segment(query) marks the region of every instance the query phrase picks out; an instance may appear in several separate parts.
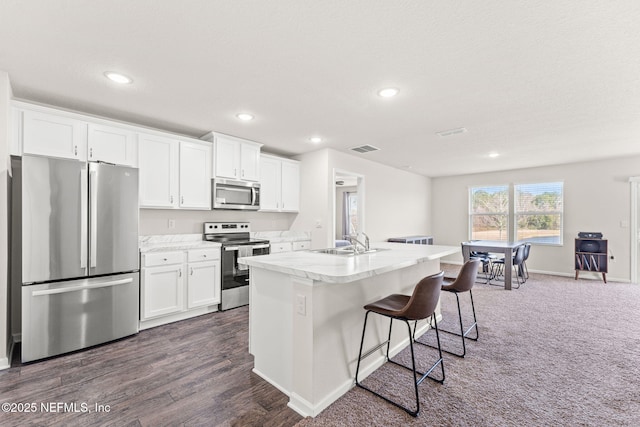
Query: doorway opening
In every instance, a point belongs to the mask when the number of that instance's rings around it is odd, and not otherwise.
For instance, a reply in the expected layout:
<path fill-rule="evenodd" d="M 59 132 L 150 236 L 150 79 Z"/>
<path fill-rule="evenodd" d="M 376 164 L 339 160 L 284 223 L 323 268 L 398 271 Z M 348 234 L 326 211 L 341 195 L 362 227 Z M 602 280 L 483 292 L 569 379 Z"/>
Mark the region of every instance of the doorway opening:
<path fill-rule="evenodd" d="M 347 236 L 356 235 L 365 231 L 364 224 L 364 176 L 356 173 L 334 169 L 333 226 L 333 247 L 349 244 L 347 241 Z"/>
<path fill-rule="evenodd" d="M 639 273 L 640 257 L 640 177 L 632 177 L 629 179 L 631 186 L 631 237 L 631 282 L 636 284 L 640 283 L 640 271 Z"/>

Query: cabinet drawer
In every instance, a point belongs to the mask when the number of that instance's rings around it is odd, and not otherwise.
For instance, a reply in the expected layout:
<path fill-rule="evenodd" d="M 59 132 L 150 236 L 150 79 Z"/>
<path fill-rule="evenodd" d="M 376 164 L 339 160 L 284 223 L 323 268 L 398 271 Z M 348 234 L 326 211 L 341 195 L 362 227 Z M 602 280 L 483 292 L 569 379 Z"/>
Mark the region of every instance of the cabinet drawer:
<path fill-rule="evenodd" d="M 291 242 L 283 242 L 279 243 L 272 243 L 270 247 L 270 253 L 275 254 L 273 253 L 287 252 L 292 251 L 292 246 Z"/>
<path fill-rule="evenodd" d="M 142 267 L 147 267 L 165 265 L 175 264 L 179 264 L 183 262 L 184 258 L 184 252 L 180 251 L 181 252 L 165 252 L 149 253 L 143 254 L 142 259 Z"/>
<path fill-rule="evenodd" d="M 311 249 L 311 242 L 307 240 L 300 242 L 293 242 L 293 250 L 296 251 L 303 251 L 309 249 Z"/>
<path fill-rule="evenodd" d="M 214 249 L 203 249 L 189 250 L 187 255 L 188 259 L 188 262 L 208 261 L 212 260 L 216 260 L 220 258 L 220 251 L 219 247 Z"/>

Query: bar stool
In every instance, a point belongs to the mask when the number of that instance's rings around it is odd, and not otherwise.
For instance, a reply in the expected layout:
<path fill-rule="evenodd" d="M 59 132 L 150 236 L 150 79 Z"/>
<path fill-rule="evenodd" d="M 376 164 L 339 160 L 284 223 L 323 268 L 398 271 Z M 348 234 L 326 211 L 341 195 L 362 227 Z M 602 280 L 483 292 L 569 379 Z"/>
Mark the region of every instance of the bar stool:
<path fill-rule="evenodd" d="M 458 275 L 455 279 L 451 280 L 444 279 L 445 281 L 441 290 L 455 294 L 457 305 L 460 329 L 460 333 L 441 329 L 440 332 L 444 332 L 453 335 L 462 337 L 462 346 L 463 350 L 461 354 L 444 349 L 441 351 L 460 357 L 465 357 L 466 353 L 466 346 L 465 339 L 477 341 L 479 337 L 475 308 L 471 290 L 476 280 L 477 275 L 481 260 L 472 260 L 466 262 L 461 269 Z M 464 292 L 468 292 L 471 300 L 471 305 L 473 316 L 473 323 L 465 331 L 463 324 L 460 305 L 459 294 Z M 475 337 L 471 337 L 467 335 L 475 328 Z M 428 344 L 424 344 L 430 346 L 435 348 L 435 346 Z"/>
<path fill-rule="evenodd" d="M 440 346 L 439 336 L 435 311 L 439 299 L 444 273 L 442 272 L 424 278 L 417 284 L 411 296 L 394 294 L 365 306 L 366 312 L 355 378 L 356 385 L 368 391 L 412 415 L 417 418 L 420 408 L 418 387 L 424 379 L 428 378 L 440 383 L 444 382 L 445 376 L 442 353 Z M 369 388 L 359 382 L 358 375 L 361 360 L 372 354 L 385 345 L 387 346 L 386 353 L 386 360 L 413 372 L 416 404 L 416 409 L 412 410 Z M 417 372 L 414 352 L 415 330 L 412 332 L 409 321 L 416 321 L 430 318 L 436 333 L 439 357 L 433 365 L 424 373 Z M 412 362 L 412 368 L 389 359 L 389 353 L 392 325 L 394 319 L 403 321 L 407 325 Z M 387 340 L 369 351 L 363 355 L 363 347 L 368 317 L 371 312 L 390 318 L 389 333 Z M 439 364 L 442 372 L 442 379 L 428 376 Z M 420 378 L 416 380 L 416 375 L 420 375 Z"/>

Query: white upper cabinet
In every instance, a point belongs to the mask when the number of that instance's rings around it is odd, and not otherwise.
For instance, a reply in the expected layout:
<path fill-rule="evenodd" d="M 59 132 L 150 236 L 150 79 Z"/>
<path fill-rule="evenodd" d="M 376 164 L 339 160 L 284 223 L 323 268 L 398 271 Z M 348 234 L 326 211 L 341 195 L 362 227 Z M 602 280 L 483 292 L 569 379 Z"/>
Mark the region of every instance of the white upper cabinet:
<path fill-rule="evenodd" d="M 210 143 L 206 142 L 190 142 L 180 141 L 180 207 L 187 209 L 202 209 L 207 210 L 211 209 L 211 158 L 212 148 Z"/>
<path fill-rule="evenodd" d="M 35 111 L 24 111 L 23 120 L 23 153 L 28 154 L 34 154 L 46 156 L 81 160 L 86 162 L 87 156 L 87 123 L 71 118 Z"/>
<path fill-rule="evenodd" d="M 282 176 L 281 181 L 281 211 L 289 211 L 296 212 L 299 210 L 300 198 L 300 166 L 297 161 L 283 160 L 281 171 Z"/>
<path fill-rule="evenodd" d="M 260 211 L 278 211 L 281 197 L 281 161 L 274 157 L 263 155 L 261 158 L 261 165 L 260 169 L 261 177 L 260 182 L 261 186 L 260 191 Z"/>
<path fill-rule="evenodd" d="M 179 141 L 154 135 L 138 134 L 139 163 L 139 189 L 140 207 L 155 208 L 178 208 L 179 152 Z"/>
<path fill-rule="evenodd" d="M 145 208 L 176 208 L 200 210 L 211 210 L 211 143 L 194 140 L 190 141 L 181 141 L 156 135 L 138 134 L 139 157 L 140 207 Z"/>
<path fill-rule="evenodd" d="M 89 161 L 102 161 L 115 164 L 135 167 L 137 164 L 137 156 L 136 135 L 132 131 L 116 127 L 89 123 L 88 126 L 88 153 L 87 157 Z"/>
<path fill-rule="evenodd" d="M 240 145 L 240 174 L 239 178 L 243 180 L 254 181 L 260 181 L 260 176 L 259 168 L 260 166 L 260 155 L 261 145 L 253 142 L 242 142 Z"/>
<path fill-rule="evenodd" d="M 260 169 L 261 177 L 260 181 L 261 185 L 261 190 L 260 211 L 288 212 L 297 212 L 299 208 L 300 191 L 299 162 L 292 160 L 266 155 L 262 155 Z"/>
<path fill-rule="evenodd" d="M 260 149 L 262 144 L 225 135 L 210 133 L 203 138 L 209 141 L 212 141 L 214 145 L 213 160 L 215 177 L 249 181 L 260 181 Z"/>

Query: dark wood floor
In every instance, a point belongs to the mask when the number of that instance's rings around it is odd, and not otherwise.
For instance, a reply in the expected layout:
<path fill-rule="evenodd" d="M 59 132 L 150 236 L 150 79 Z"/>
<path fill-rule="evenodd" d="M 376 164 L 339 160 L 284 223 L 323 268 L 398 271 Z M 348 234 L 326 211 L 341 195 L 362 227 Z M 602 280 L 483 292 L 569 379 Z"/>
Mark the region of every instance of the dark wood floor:
<path fill-rule="evenodd" d="M 36 404 L 36 413 L 0 413 L 0 425 L 159 426 L 163 425 L 284 426 L 294 425 L 303 418 L 286 406 L 288 397 L 250 371 L 254 361 L 247 348 L 248 326 L 248 306 L 208 315 L 147 330 L 129 338 L 83 351 L 21 366 L 16 350 L 11 369 L 0 371 L 0 402 Z M 59 403 L 68 407 L 57 413 L 43 411 L 41 405 L 53 405 L 55 409 Z M 96 412 L 96 405 L 108 406 L 110 412 Z"/>

